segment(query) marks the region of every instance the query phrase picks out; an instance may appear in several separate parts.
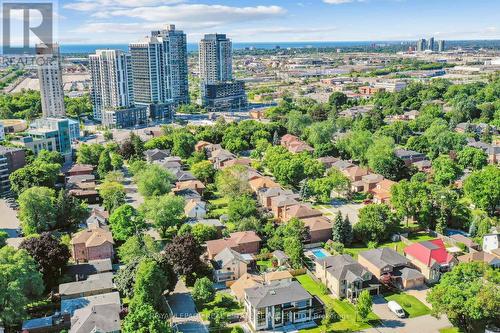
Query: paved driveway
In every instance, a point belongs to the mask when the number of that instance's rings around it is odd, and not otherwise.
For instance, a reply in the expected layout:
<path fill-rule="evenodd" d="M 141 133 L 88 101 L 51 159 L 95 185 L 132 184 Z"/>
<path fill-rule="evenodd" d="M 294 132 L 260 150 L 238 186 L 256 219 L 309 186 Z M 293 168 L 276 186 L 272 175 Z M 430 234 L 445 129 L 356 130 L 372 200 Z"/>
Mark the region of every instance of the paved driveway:
<path fill-rule="evenodd" d="M 444 317 L 438 319 L 430 315 L 426 315 L 414 318 L 399 318 L 388 309 L 386 300 L 381 296 L 373 297 L 373 311 L 381 320 L 382 325 L 380 327 L 372 328 L 362 331 L 367 333 L 386 332 L 411 333 L 415 332 L 422 333 L 437 333 L 440 329 L 452 326 L 448 319 Z"/>
<path fill-rule="evenodd" d="M 5 199 L 0 199 L 0 230 L 7 232 L 9 236 L 7 240 L 7 244 L 17 248 L 20 244 L 24 238 L 18 236 L 16 231 L 20 226 L 20 222 L 17 216 L 17 212 L 11 208 L 6 204 Z"/>
<path fill-rule="evenodd" d="M 179 332 L 187 333 L 196 332 L 204 333 L 202 332 L 209 332 L 203 323 L 200 315 L 199 315 L 194 302 L 189 291 L 182 280 L 179 280 L 172 294 L 168 298 L 168 303 L 173 314 L 173 324 Z"/>

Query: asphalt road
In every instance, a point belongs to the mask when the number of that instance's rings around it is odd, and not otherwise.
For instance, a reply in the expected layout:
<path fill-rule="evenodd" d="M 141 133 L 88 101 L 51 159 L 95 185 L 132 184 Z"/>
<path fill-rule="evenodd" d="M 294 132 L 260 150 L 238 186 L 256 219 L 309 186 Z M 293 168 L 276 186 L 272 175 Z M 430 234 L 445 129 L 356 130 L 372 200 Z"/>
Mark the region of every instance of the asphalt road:
<path fill-rule="evenodd" d="M 17 216 L 17 211 L 14 210 L 7 205 L 4 199 L 0 199 L 0 230 L 6 231 L 9 236 L 7 240 L 7 244 L 17 248 L 23 239 L 24 238 L 18 237 L 16 230 L 20 227 L 20 222 Z"/>
<path fill-rule="evenodd" d="M 172 294 L 168 298 L 168 303 L 173 314 L 173 325 L 179 332 L 188 333 L 195 332 L 202 333 L 204 332 L 209 333 L 206 327 L 203 323 L 202 319 L 197 310 L 195 304 L 189 291 L 182 280 L 179 280 Z"/>

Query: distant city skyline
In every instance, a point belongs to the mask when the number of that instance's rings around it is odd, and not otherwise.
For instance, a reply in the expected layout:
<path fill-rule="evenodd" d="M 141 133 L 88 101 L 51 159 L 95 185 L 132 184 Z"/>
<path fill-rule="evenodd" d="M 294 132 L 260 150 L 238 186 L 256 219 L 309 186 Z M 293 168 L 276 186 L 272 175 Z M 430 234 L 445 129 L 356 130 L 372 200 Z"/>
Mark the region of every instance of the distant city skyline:
<path fill-rule="evenodd" d="M 437 40 L 500 39 L 500 27 L 497 14 L 500 10 L 500 1 L 492 0 L 345 0 L 305 0 L 299 1 L 277 0 L 125 0 L 61 0 L 57 7 L 57 39 L 62 44 L 91 44 L 128 43 L 138 41 L 152 30 L 162 29 L 168 24 L 173 24 L 186 32 L 188 43 L 197 43 L 205 33 L 225 33 L 235 42 L 336 41 L 369 41 L 414 40 L 433 36 Z"/>

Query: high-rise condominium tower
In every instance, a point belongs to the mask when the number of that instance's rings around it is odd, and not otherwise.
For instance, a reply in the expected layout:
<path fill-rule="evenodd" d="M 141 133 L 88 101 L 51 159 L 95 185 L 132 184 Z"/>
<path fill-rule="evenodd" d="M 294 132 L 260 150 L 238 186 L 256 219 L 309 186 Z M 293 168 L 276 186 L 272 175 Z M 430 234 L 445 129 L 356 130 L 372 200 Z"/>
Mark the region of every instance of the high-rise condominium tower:
<path fill-rule="evenodd" d="M 133 105 L 133 94 L 130 56 L 120 50 L 96 50 L 96 54 L 89 55 L 89 59 L 91 78 L 91 91 L 90 93 L 93 106 L 94 118 L 98 120 L 102 120 L 102 111 L 108 109 L 114 109 L 126 107 Z"/>
<path fill-rule="evenodd" d="M 163 44 L 162 52 L 163 64 L 166 70 L 166 78 L 169 82 L 170 92 L 170 96 L 175 104 L 189 103 L 188 69 L 187 56 L 187 45 L 186 34 L 181 30 L 176 30 L 174 25 L 169 25 L 165 30 L 151 31 L 151 36 L 158 37 L 158 41 Z"/>
<path fill-rule="evenodd" d="M 231 40 L 227 38 L 225 34 L 208 34 L 200 41 L 199 48 L 199 65 L 200 77 L 203 83 L 210 84 L 232 80 L 232 44 Z"/>
<path fill-rule="evenodd" d="M 433 51 L 434 51 L 434 37 L 430 37 L 432 38 L 429 38 L 429 41 L 427 47 L 428 45 L 428 50 Z"/>
<path fill-rule="evenodd" d="M 36 48 L 37 66 L 41 97 L 42 113 L 44 118 L 50 117 L 54 117 L 58 118 L 65 117 L 64 95 L 62 77 L 61 61 L 59 51 L 59 47 L 57 44 L 53 44 L 50 48 L 43 44 L 37 44 Z"/>
<path fill-rule="evenodd" d="M 425 50 L 427 45 L 427 44 L 425 39 L 419 39 L 417 42 L 417 48 L 416 48 L 418 52 L 421 52 Z"/>
<path fill-rule="evenodd" d="M 439 40 L 438 43 L 438 52 L 444 52 L 445 48 L 445 40 Z"/>

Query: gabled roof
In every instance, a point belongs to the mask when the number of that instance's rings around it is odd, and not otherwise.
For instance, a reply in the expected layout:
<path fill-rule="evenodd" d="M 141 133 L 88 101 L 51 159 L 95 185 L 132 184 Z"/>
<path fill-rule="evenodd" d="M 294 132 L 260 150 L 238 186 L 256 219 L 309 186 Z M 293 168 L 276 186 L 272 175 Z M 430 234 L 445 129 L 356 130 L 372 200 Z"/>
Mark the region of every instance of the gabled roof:
<path fill-rule="evenodd" d="M 168 157 L 170 154 L 170 150 L 163 150 L 155 148 L 156 149 L 152 149 L 144 151 L 144 155 L 151 158 L 152 157 L 160 158 L 164 157 Z"/>
<path fill-rule="evenodd" d="M 111 232 L 107 230 L 97 227 L 99 228 L 87 229 L 83 230 L 75 234 L 71 240 L 70 244 L 79 244 L 84 243 L 86 247 L 92 247 L 99 246 L 107 242 L 114 245 L 114 240 L 113 240 Z"/>
<path fill-rule="evenodd" d="M 79 294 L 91 292 L 104 290 L 113 288 L 113 273 L 111 272 L 90 275 L 87 280 L 80 281 L 61 284 L 59 286 L 59 293 L 63 296 L 79 295 Z"/>
<path fill-rule="evenodd" d="M 304 222 L 305 227 L 312 231 L 327 230 L 332 228 L 332 223 L 327 217 L 323 216 L 316 216 L 312 217 L 309 217 L 300 219 Z"/>
<path fill-rule="evenodd" d="M 228 247 L 226 247 L 214 257 L 214 260 L 220 268 L 224 267 L 228 264 L 235 260 L 246 263 L 248 263 L 242 255 Z"/>
<path fill-rule="evenodd" d="M 304 204 L 300 203 L 300 204 L 293 205 L 285 208 L 285 215 L 287 219 L 289 219 L 295 217 L 301 219 L 311 217 L 320 216 L 323 214 L 318 210 L 314 209 Z"/>
<path fill-rule="evenodd" d="M 269 188 L 273 187 L 280 188 L 280 185 L 268 177 L 262 176 L 249 181 L 249 185 L 251 189 L 255 192 L 261 188 Z"/>
<path fill-rule="evenodd" d="M 205 186 L 201 181 L 197 180 L 183 180 L 185 181 L 180 181 L 176 183 L 176 188 L 179 189 L 189 188 L 194 189 L 204 189 L 205 187 Z"/>
<path fill-rule="evenodd" d="M 424 278 L 424 275 L 420 272 L 418 270 L 406 267 L 400 270 L 400 275 L 403 280 L 412 280 L 422 278 Z"/>
<path fill-rule="evenodd" d="M 75 311 L 71 321 L 71 326 L 70 333 L 108 332 L 116 332 L 120 331 L 120 305 L 111 303 L 109 304 L 99 304 L 83 308 Z"/>
<path fill-rule="evenodd" d="M 476 243 L 470 238 L 460 234 L 454 234 L 449 237 L 459 242 L 464 244 L 469 247 L 476 247 L 479 245 Z"/>
<path fill-rule="evenodd" d="M 449 264 L 453 260 L 453 256 L 448 253 L 445 248 L 443 241 L 440 239 L 435 239 L 433 240 L 425 241 L 413 244 L 409 246 L 404 249 L 404 253 L 410 255 L 417 260 L 429 267 L 433 266 L 436 263 L 442 265 Z"/>
<path fill-rule="evenodd" d="M 253 287 L 257 285 L 261 285 L 265 282 L 263 276 L 258 275 L 254 275 L 247 273 L 245 273 L 237 280 L 230 286 L 231 291 L 234 293 L 237 298 L 237 299 L 242 300 L 244 297 L 245 293 L 245 289 Z"/>
<path fill-rule="evenodd" d="M 279 281 L 283 280 L 292 279 L 293 277 L 289 271 L 285 270 L 281 271 L 275 271 L 267 273 L 263 276 L 267 283 L 268 282 Z"/>
<path fill-rule="evenodd" d="M 349 255 L 343 254 L 344 255 L 333 256 L 325 257 L 327 258 L 316 259 L 317 265 L 326 266 L 326 269 L 336 280 L 341 281 L 346 280 L 350 282 L 358 281 L 362 281 L 364 280 L 363 276 L 366 274 L 371 274 L 366 268 L 361 265 L 356 261 Z"/>
<path fill-rule="evenodd" d="M 89 174 L 93 172 L 94 167 L 92 165 L 84 164 L 74 164 L 68 171 L 68 173 L 81 172 L 85 172 L 89 173 Z"/>
<path fill-rule="evenodd" d="M 457 259 L 461 262 L 482 262 L 486 263 L 490 265 L 500 265 L 500 258 L 492 254 L 482 251 L 478 251 L 480 252 L 469 253 L 458 257 Z"/>
<path fill-rule="evenodd" d="M 206 242 L 207 248 L 211 253 L 216 254 L 220 253 L 223 249 L 228 247 L 231 248 L 237 248 L 241 244 L 251 243 L 256 242 L 260 242 L 261 238 L 253 231 L 243 231 L 231 233 L 229 238 L 218 239 L 216 240 L 211 240 Z"/>
<path fill-rule="evenodd" d="M 299 203 L 295 198 L 294 196 L 282 194 L 271 198 L 271 206 L 274 207 L 281 207 L 295 205 Z"/>
<path fill-rule="evenodd" d="M 283 281 L 277 281 L 279 282 L 274 282 L 268 285 L 259 285 L 246 289 L 245 290 L 246 298 L 251 305 L 256 308 L 260 308 L 268 306 L 278 305 L 291 302 L 294 302 L 311 299 L 311 295 L 296 281 L 289 282 Z"/>
<path fill-rule="evenodd" d="M 381 269 L 387 266 L 392 266 L 393 268 L 401 266 L 407 266 L 410 262 L 407 258 L 393 250 L 389 248 L 384 247 L 366 251 L 360 252 L 359 255 L 378 268 Z"/>

